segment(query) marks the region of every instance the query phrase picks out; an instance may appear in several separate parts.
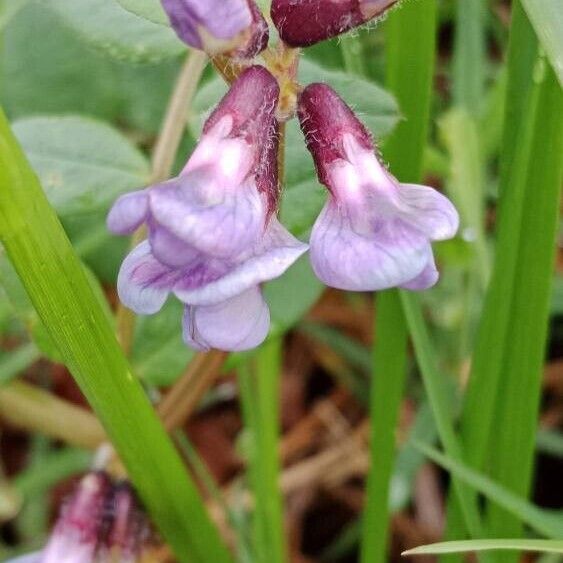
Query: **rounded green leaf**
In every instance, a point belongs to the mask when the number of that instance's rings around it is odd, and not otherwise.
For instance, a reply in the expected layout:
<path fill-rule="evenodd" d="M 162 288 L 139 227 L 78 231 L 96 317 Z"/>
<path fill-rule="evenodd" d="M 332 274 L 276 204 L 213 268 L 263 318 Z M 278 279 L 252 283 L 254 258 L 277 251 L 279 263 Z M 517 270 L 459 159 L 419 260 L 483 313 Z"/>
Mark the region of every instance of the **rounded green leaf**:
<path fill-rule="evenodd" d="M 150 168 L 143 155 L 122 135 L 110 126 L 98 121 L 81 117 L 69 116 L 65 117 L 37 117 L 18 120 L 12 127 L 39 177 L 48 198 L 60 216 L 95 212 L 107 209 L 116 197 L 122 193 L 147 184 Z"/>
<path fill-rule="evenodd" d="M 130 12 L 149 21 L 162 25 L 169 25 L 168 19 L 159 0 L 117 0 L 121 6 Z"/>
<path fill-rule="evenodd" d="M 88 2 L 80 2 L 64 0 L 49 0 L 49 4 L 70 28 L 80 35 L 85 42 L 115 58 L 127 60 L 140 63 L 145 62 L 155 62 L 160 60 L 177 56 L 185 51 L 185 45 L 179 41 L 171 29 L 137 16 L 126 10 L 114 0 L 88 0 Z"/>

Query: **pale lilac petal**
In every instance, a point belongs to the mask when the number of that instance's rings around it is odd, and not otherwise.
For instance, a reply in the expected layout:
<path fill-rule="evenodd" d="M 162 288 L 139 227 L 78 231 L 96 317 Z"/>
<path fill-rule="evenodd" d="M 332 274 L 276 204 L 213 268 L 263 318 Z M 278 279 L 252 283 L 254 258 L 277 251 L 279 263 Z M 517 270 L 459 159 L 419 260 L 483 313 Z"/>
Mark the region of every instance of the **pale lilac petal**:
<path fill-rule="evenodd" d="M 420 274 L 408 282 L 401 285 L 402 288 L 414 291 L 419 291 L 428 289 L 436 284 L 439 278 L 439 273 L 436 267 L 434 259 L 432 254 L 430 254 L 428 263 Z"/>
<path fill-rule="evenodd" d="M 39 552 L 35 553 L 20 556 L 6 561 L 5 563 L 41 563 L 41 558 L 42 554 Z"/>
<path fill-rule="evenodd" d="M 277 219 L 273 218 L 270 222 L 262 240 L 258 246 L 242 260 L 214 281 L 194 287 L 187 287 L 185 276 L 177 282 L 173 290 L 176 296 L 186 303 L 194 305 L 207 305 L 221 302 L 265 281 L 279 277 L 303 254 L 307 251 L 308 246 L 294 237 L 281 225 Z"/>
<path fill-rule="evenodd" d="M 264 225 L 266 212 L 265 204 L 252 180 L 241 186 L 234 186 L 230 189 L 219 192 L 209 193 L 206 185 L 202 184 L 201 177 L 194 181 L 194 174 L 179 178 L 151 191 L 150 196 L 150 210 L 152 219 L 176 237 L 200 252 L 219 257 L 227 257 L 240 252 L 257 240 Z"/>
<path fill-rule="evenodd" d="M 148 190 L 143 190 L 126 194 L 118 198 L 112 207 L 107 218 L 107 226 L 110 231 L 116 234 L 124 235 L 133 233 L 147 218 L 148 208 Z"/>
<path fill-rule="evenodd" d="M 179 275 L 177 270 L 174 270 L 157 261 L 151 252 L 149 241 L 144 241 L 135 248 L 125 259 L 122 265 L 118 276 L 117 285 L 118 292 L 121 302 L 127 307 L 139 314 L 153 314 L 160 310 L 165 302 L 169 292 Z"/>
<path fill-rule="evenodd" d="M 403 284 L 419 275 L 426 265 L 430 246 L 427 238 L 421 233 L 396 217 L 383 218 L 371 225 L 363 225 L 359 228 L 352 219 L 349 210 L 329 200 L 314 225 L 311 237 L 311 263 L 316 274 L 327 286 L 354 291 L 366 291 L 379 290 Z"/>
<path fill-rule="evenodd" d="M 226 301 L 208 306 L 187 306 L 184 318 L 184 340 L 191 345 L 195 343 L 198 349 L 207 349 L 214 348 L 226 351 L 239 351 L 248 350 L 256 347 L 264 341 L 268 334 L 270 322 L 269 310 L 258 287 L 254 287 Z"/>
<path fill-rule="evenodd" d="M 454 237 L 459 227 L 459 214 L 448 198 L 432 188 L 426 186 L 413 184 L 399 184 L 398 193 L 400 202 L 399 209 L 402 218 L 420 230 L 432 240 L 446 240 Z"/>
<path fill-rule="evenodd" d="M 149 229 L 149 241 L 153 255 L 162 263 L 173 268 L 184 267 L 199 259 L 200 255 L 195 249 L 175 236 L 162 226 L 156 225 Z"/>

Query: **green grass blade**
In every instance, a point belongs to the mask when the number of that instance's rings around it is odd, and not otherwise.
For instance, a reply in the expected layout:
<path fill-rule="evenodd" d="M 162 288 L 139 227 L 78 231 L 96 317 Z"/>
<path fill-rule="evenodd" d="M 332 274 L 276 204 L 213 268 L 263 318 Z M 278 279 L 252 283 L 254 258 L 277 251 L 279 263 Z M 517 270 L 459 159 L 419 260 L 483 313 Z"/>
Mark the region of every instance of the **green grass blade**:
<path fill-rule="evenodd" d="M 562 89 L 563 87 L 563 11 L 561 8 L 560 0 L 521 0 L 524 8 L 555 71 Z"/>
<path fill-rule="evenodd" d="M 390 481 L 395 458 L 395 429 L 405 381 L 407 333 L 398 292 L 393 290 L 378 294 L 377 303 L 373 377 L 370 404 L 370 451 L 371 461 L 367 484 L 367 499 L 362 522 L 361 559 L 363 563 L 385 562 L 389 521 L 389 499 Z M 386 23 L 387 67 L 387 86 L 396 97 L 405 118 L 386 142 L 384 152 L 394 174 L 403 181 L 421 181 L 424 149 L 427 137 L 435 53 L 436 31 L 436 2 L 431 0 L 423 3 L 408 2 L 400 11 L 393 12 Z"/>
<path fill-rule="evenodd" d="M 18 375 L 22 371 L 29 367 L 34 362 L 40 358 L 41 354 L 37 347 L 34 343 L 30 342 L 23 345 L 16 350 L 7 354 L 0 362 L 0 386 L 6 384 Z"/>
<path fill-rule="evenodd" d="M 473 116 L 478 116 L 482 105 L 484 94 L 484 71 L 485 55 L 484 32 L 484 5 L 483 0 L 457 0 L 456 32 L 454 50 L 453 73 L 453 95 L 455 105 L 465 108 Z"/>
<path fill-rule="evenodd" d="M 433 555 L 451 553 L 464 553 L 473 551 L 496 550 L 509 550 L 528 551 L 552 553 L 559 553 L 563 554 L 563 541 L 527 539 L 485 539 L 483 540 L 467 540 L 436 543 L 422 546 L 403 552 L 402 556 L 425 555 Z"/>
<path fill-rule="evenodd" d="M 445 378 L 438 370 L 435 363 L 436 356 L 425 324 L 420 303 L 417 295 L 411 292 L 401 291 L 403 308 L 413 343 L 417 360 L 423 380 L 426 393 L 435 418 L 439 438 L 448 454 L 455 459 L 462 459 L 462 451 L 453 426 L 453 415 Z M 478 537 L 483 533 L 479 514 L 475 500 L 464 486 L 454 479 L 453 484 L 453 489 L 460 504 L 466 527 L 471 536 Z"/>
<path fill-rule="evenodd" d="M 495 443 L 490 444 L 491 475 L 501 483 L 523 496 L 527 496 L 531 482 L 541 387 L 541 376 L 544 362 L 553 275 L 563 165 L 563 94 L 551 67 L 542 60 L 538 64 L 534 76 L 534 90 L 539 91 L 531 99 L 537 102 L 530 107 L 528 116 L 534 125 L 525 173 L 520 180 L 524 185 L 524 206 L 518 241 L 512 241 L 518 250 L 514 287 L 511 302 L 511 312 L 500 378 L 500 391 L 495 420 Z M 519 523 L 504 512 L 491 507 L 490 516 L 491 533 L 496 537 L 516 537 L 522 532 Z"/>
<path fill-rule="evenodd" d="M 195 487 L 137 380 L 133 376 L 116 340 L 109 323 L 94 294 L 58 219 L 47 201 L 36 176 L 30 167 L 10 130 L 4 115 L 0 111 L 0 238 L 37 311 L 70 370 L 92 407 L 100 419 L 123 461 L 132 480 L 164 536 L 170 543 L 180 561 L 193 562 L 215 561 L 228 563 L 231 559 L 208 515 Z"/>
<path fill-rule="evenodd" d="M 257 557 L 257 563 L 283 563 L 286 559 L 283 519 L 283 501 L 279 483 L 280 465 L 278 440 L 280 431 L 279 426 L 279 386 L 280 380 L 282 343 L 281 339 L 273 339 L 262 346 L 255 356 L 254 365 L 241 367 L 239 378 L 245 428 L 249 433 L 248 448 L 249 454 L 248 467 L 255 503 L 253 522 L 254 532 L 254 546 Z"/>
<path fill-rule="evenodd" d="M 413 445 L 434 462 L 449 471 L 459 479 L 466 483 L 489 499 L 494 501 L 512 514 L 516 516 L 541 535 L 554 539 L 563 539 L 563 515 L 542 509 L 537 507 L 525 499 L 517 495 L 488 477 L 463 464 L 449 456 L 444 455 L 428 445 L 413 441 Z"/>
<path fill-rule="evenodd" d="M 473 467 L 480 469 L 484 463 L 495 410 L 504 355 L 504 349 L 510 324 L 511 301 L 519 249 L 515 243 L 518 239 L 524 204 L 524 185 L 522 181 L 525 171 L 526 150 L 531 138 L 531 125 L 528 119 L 521 119 L 528 114 L 531 92 L 531 75 L 537 56 L 537 42 L 533 31 L 519 3 L 514 2 L 508 60 L 508 78 L 501 163 L 500 201 L 497 231 L 496 256 L 475 344 L 471 373 L 464 401 L 460 427 L 464 453 L 464 461 Z M 452 497 L 448 513 L 446 538 L 463 539 L 459 509 Z"/>

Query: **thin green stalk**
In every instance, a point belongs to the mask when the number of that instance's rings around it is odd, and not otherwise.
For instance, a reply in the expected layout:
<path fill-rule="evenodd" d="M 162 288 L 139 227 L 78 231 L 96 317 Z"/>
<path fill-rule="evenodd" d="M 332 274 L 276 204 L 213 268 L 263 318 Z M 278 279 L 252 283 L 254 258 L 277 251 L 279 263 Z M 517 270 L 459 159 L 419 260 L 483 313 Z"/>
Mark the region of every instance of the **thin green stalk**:
<path fill-rule="evenodd" d="M 249 476 L 254 495 L 255 505 L 253 521 L 255 551 L 258 563 L 282 563 L 287 560 L 284 536 L 283 515 L 283 500 L 279 485 L 280 475 L 279 443 L 279 386 L 280 380 L 282 343 L 281 339 L 273 339 L 260 347 L 251 366 L 241 366 L 239 380 L 245 428 L 249 432 L 248 449 L 249 454 L 248 465 Z"/>
<path fill-rule="evenodd" d="M 389 505 L 390 481 L 395 461 L 395 430 L 398 419 L 398 413 L 403 394 L 406 372 L 406 355 L 407 333 L 400 302 L 395 289 L 378 294 L 375 325 L 376 335 L 374 350 L 373 376 L 370 395 L 370 442 L 371 466 L 368 476 L 366 505 L 363 518 L 363 527 L 361 559 L 363 563 L 385 561 L 390 510 Z"/>
<path fill-rule="evenodd" d="M 389 495 L 390 481 L 395 458 L 395 430 L 404 387 L 408 336 L 398 292 L 394 290 L 380 294 L 377 299 L 376 332 L 370 410 L 371 429 L 370 444 L 370 469 L 367 482 L 367 496 L 362 525 L 361 552 L 361 563 L 382 563 L 386 561 L 389 521 Z M 412 2 L 390 15 L 386 25 L 387 65 L 387 85 L 396 97 L 405 118 L 398 126 L 386 143 L 384 153 L 390 163 L 392 172 L 403 181 L 421 181 L 424 149 L 427 137 L 434 66 L 436 33 L 436 2 L 431 0 L 423 3 Z"/>
<path fill-rule="evenodd" d="M 4 114 L 0 111 L 0 238 L 32 302 L 66 364 L 104 427 L 126 467 L 131 479 L 154 519 L 180 561 L 193 562 L 214 561 L 228 563 L 231 558 L 209 518 L 194 483 L 189 479 L 181 460 L 158 420 L 140 384 L 134 376 L 118 344 L 108 320 L 91 288 L 83 269 L 54 211 L 49 204 L 35 175 L 11 131 Z"/>

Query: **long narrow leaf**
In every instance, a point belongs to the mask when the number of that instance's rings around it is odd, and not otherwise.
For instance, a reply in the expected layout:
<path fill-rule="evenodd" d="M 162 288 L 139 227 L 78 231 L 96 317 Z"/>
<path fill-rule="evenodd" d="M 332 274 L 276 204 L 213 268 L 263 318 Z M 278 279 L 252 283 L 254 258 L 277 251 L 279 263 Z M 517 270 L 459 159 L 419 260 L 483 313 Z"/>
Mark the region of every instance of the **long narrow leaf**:
<path fill-rule="evenodd" d="M 0 111 L 0 238 L 38 313 L 74 377 L 101 421 L 123 461 L 133 482 L 149 509 L 155 521 L 181 561 L 192 562 L 215 561 L 229 563 L 230 558 L 207 514 L 195 486 L 187 477 L 186 471 L 138 382 L 134 377 L 119 347 L 106 317 L 94 295 L 83 270 L 54 212 L 47 201 L 36 176 L 30 167 L 10 130 L 4 115 Z"/>

